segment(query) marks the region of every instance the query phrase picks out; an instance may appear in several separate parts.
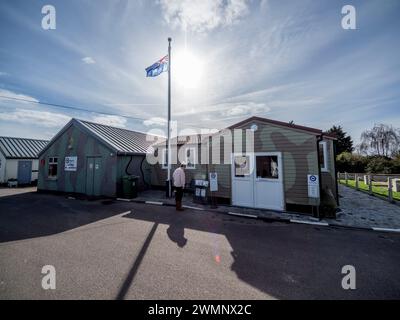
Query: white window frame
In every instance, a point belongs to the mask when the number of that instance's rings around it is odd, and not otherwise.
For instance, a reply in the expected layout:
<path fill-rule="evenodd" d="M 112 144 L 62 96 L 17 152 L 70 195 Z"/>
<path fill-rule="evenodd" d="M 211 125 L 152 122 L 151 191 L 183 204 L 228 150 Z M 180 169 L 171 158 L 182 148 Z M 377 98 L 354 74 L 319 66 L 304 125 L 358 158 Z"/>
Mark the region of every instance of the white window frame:
<path fill-rule="evenodd" d="M 167 156 L 167 150 L 168 149 L 164 148 L 162 150 L 162 169 L 168 169 Z"/>
<path fill-rule="evenodd" d="M 47 175 L 47 178 L 50 179 L 57 179 L 59 171 L 59 157 L 57 156 L 51 156 L 53 157 L 48 157 Z M 49 174 L 49 169 L 50 165 L 56 165 L 57 167 L 57 173 L 54 177 L 53 174 L 51 177 Z M 54 159 L 58 159 L 57 160 L 55 163 Z M 52 161 L 49 160 L 52 159 Z"/>
<path fill-rule="evenodd" d="M 321 163 L 321 171 L 323 172 L 327 172 L 329 171 L 328 164 L 328 150 L 327 141 L 320 141 L 319 144 L 322 145 L 322 148 L 321 147 L 319 151 L 320 153 L 322 149 L 323 154 L 324 163 Z"/>
<path fill-rule="evenodd" d="M 185 150 L 185 155 L 186 169 L 192 170 L 196 169 L 196 164 L 197 160 L 196 155 L 196 147 L 186 147 Z M 194 159 L 193 165 L 191 167 L 187 164 L 189 164 L 189 157 L 187 155 L 188 150 L 190 150 L 190 154 L 192 154 L 192 151 L 194 155 L 193 159 Z"/>

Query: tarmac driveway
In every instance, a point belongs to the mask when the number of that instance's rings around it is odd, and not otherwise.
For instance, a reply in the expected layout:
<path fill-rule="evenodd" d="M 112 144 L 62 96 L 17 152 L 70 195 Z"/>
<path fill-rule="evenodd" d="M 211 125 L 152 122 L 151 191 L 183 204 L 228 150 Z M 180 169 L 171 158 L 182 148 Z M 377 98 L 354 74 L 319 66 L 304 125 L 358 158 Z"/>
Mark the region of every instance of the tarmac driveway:
<path fill-rule="evenodd" d="M 118 202 L 69 200 L 64 197 L 31 193 L 0 197 L 0 299 L 293 299 L 400 298 L 400 235 L 312 226 L 265 222 L 201 211 L 187 210 L 178 214 L 170 207 Z M 352 264 L 357 270 L 357 290 L 345 290 L 341 288 L 342 266 Z M 56 270 L 56 290 L 44 290 L 41 286 L 42 275 L 41 270 L 44 265 L 53 265 Z"/>

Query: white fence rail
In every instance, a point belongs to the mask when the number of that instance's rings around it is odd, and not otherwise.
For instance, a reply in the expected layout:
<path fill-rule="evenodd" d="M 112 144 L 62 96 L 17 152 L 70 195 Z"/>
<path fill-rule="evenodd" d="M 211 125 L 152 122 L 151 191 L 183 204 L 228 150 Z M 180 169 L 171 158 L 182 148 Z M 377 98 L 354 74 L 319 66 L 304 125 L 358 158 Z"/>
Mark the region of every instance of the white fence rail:
<path fill-rule="evenodd" d="M 377 195 L 386 199 L 391 202 L 400 201 L 400 174 L 378 174 L 356 173 L 340 173 L 339 171 L 337 178 L 339 182 L 347 186 L 355 188 L 357 190 L 367 192 L 372 195 Z"/>

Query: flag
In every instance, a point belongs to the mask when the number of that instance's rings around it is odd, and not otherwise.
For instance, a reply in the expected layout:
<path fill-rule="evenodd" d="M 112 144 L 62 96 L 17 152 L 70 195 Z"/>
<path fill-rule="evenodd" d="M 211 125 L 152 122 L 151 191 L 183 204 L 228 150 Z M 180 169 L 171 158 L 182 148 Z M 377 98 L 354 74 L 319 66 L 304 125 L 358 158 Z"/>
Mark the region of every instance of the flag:
<path fill-rule="evenodd" d="M 159 75 L 163 72 L 168 71 L 169 62 L 168 55 L 167 55 L 149 67 L 145 69 L 147 78 L 148 77 L 154 77 Z"/>

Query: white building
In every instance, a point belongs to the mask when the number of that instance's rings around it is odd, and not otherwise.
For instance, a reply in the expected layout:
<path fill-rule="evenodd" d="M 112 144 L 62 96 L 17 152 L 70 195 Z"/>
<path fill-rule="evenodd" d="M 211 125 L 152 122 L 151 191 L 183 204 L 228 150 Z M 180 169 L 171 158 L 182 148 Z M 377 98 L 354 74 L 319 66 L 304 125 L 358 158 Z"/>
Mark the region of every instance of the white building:
<path fill-rule="evenodd" d="M 9 179 L 16 179 L 20 185 L 33 183 L 38 179 L 38 153 L 47 145 L 48 141 L 44 140 L 29 139 L 25 138 L 4 137 L 0 137 L 0 184 L 7 183 Z"/>

